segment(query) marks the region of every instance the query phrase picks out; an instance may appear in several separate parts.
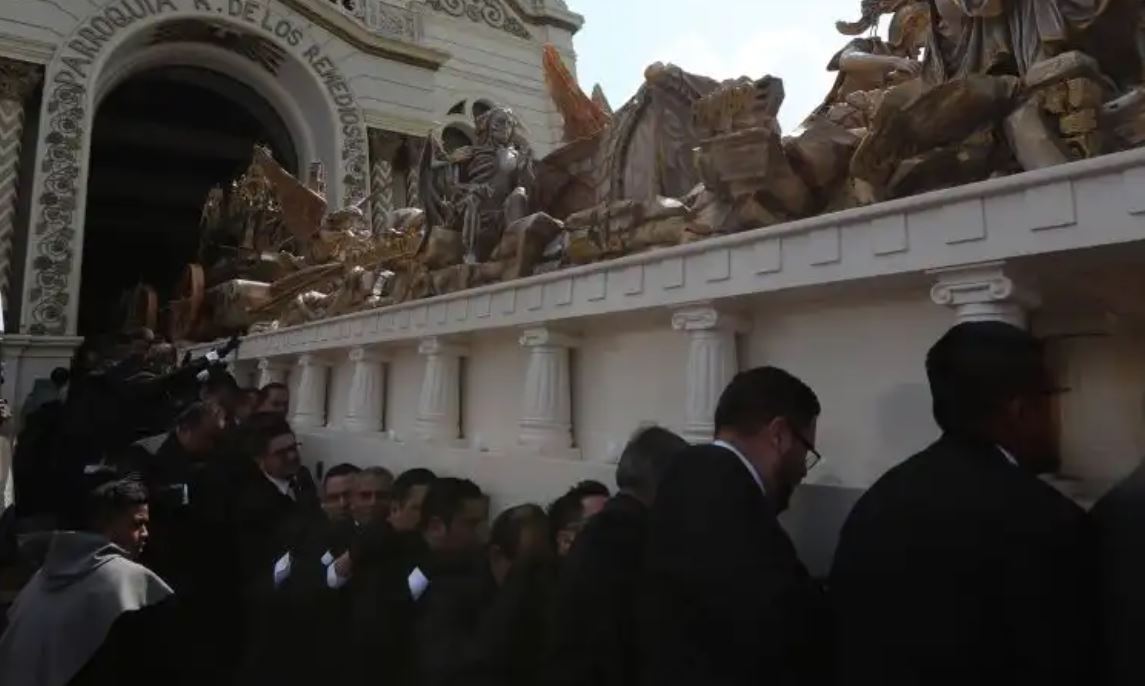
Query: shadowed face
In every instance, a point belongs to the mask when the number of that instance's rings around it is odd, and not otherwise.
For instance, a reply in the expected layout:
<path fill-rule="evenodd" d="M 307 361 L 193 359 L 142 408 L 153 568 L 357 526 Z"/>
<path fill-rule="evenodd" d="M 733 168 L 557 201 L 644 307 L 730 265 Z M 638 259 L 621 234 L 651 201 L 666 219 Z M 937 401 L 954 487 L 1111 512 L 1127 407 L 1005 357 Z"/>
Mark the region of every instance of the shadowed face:
<path fill-rule="evenodd" d="M 357 476 L 354 482 L 351 507 L 354 519 L 360 524 L 364 524 L 385 518 L 390 511 L 393 485 L 393 480 L 384 474 L 369 472 L 363 472 Z"/>
<path fill-rule="evenodd" d="M 422 505 L 428 491 L 429 485 L 416 485 L 411 487 L 405 499 L 400 501 L 393 501 L 391 505 L 389 520 L 394 529 L 400 532 L 416 531 L 421 520 Z"/>
<path fill-rule="evenodd" d="M 494 143 L 498 145 L 507 145 L 511 142 L 512 134 L 512 124 L 507 114 L 501 110 L 494 110 L 489 114 L 488 127 L 489 139 Z"/>
<path fill-rule="evenodd" d="M 347 474 L 346 475 L 334 476 L 326 478 L 323 485 L 322 506 L 328 518 L 332 521 L 346 521 L 351 515 L 351 496 L 356 474 Z"/>
<path fill-rule="evenodd" d="M 259 412 L 264 412 L 278 414 L 282 416 L 286 416 L 289 406 L 289 392 L 283 388 L 272 388 L 268 393 L 263 403 L 258 409 Z"/>
<path fill-rule="evenodd" d="M 147 504 L 142 504 L 133 507 L 111 519 L 103 530 L 103 534 L 113 543 L 125 551 L 133 558 L 138 558 L 145 547 L 149 537 L 149 508 Z"/>
<path fill-rule="evenodd" d="M 265 452 L 258 460 L 264 472 L 270 476 L 283 480 L 289 480 L 297 474 L 301 467 L 299 448 L 296 438 L 291 432 L 274 437 L 269 443 Z"/>

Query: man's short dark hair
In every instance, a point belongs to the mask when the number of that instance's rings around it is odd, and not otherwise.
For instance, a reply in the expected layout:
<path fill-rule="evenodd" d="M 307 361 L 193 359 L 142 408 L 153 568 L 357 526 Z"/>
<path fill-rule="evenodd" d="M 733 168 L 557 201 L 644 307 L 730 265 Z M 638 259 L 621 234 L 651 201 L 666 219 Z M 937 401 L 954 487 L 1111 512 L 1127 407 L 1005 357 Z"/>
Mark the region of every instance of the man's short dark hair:
<path fill-rule="evenodd" d="M 578 483 L 550 504 L 548 514 L 552 536 L 580 521 L 584 514 L 583 499 L 587 497 L 596 496 L 610 497 L 610 493 L 608 488 L 600 482 L 591 480 L 586 480 Z"/>
<path fill-rule="evenodd" d="M 361 470 L 361 475 L 366 476 L 372 476 L 388 480 L 393 483 L 394 478 L 392 472 L 384 466 L 370 466 Z"/>
<path fill-rule="evenodd" d="M 412 468 L 401 473 L 394 482 L 393 496 L 395 502 L 403 504 L 408 500 L 414 487 L 419 486 L 431 486 L 437 478 L 434 472 L 425 468 Z"/>
<path fill-rule="evenodd" d="M 50 374 L 50 379 L 55 387 L 60 388 L 68 384 L 71 375 L 69 369 L 62 367 L 55 367 Z"/>
<path fill-rule="evenodd" d="M 430 485 L 422 507 L 421 520 L 421 526 L 423 530 L 433 518 L 439 518 L 447 527 L 452 524 L 453 520 L 461 511 L 466 501 L 481 499 L 485 497 L 479 487 L 470 480 L 448 477 L 436 478 Z"/>
<path fill-rule="evenodd" d="M 622 453 L 617 466 L 616 479 L 618 487 L 622 490 L 642 495 L 654 492 L 662 477 L 675 456 L 689 445 L 687 441 L 673 432 L 658 426 L 652 426 L 640 430 L 629 440 Z"/>
<path fill-rule="evenodd" d="M 973 432 L 981 429 L 982 423 L 997 413 L 1006 402 L 1023 394 L 1042 393 L 1050 390 L 1043 344 L 1027 331 L 1003 322 L 970 322 L 954 326 L 929 350 L 926 361 L 926 369 L 933 400 L 933 412 L 936 422 L 944 432 Z"/>
<path fill-rule="evenodd" d="M 350 463 L 342 463 L 333 467 L 326 472 L 323 478 L 323 486 L 330 479 L 340 477 L 355 475 L 361 473 L 362 469 Z"/>
<path fill-rule="evenodd" d="M 141 481 L 131 478 L 122 478 L 103 483 L 91 490 L 87 497 L 86 509 L 88 528 L 97 529 L 110 520 L 148 502 L 148 491 Z"/>
<path fill-rule="evenodd" d="M 253 414 L 240 428 L 240 444 L 244 456 L 249 459 L 254 459 L 263 455 L 273 439 L 279 436 L 294 433 L 287 421 L 280 415 L 276 413 L 261 412 Z"/>
<path fill-rule="evenodd" d="M 577 498 L 582 499 L 586 497 L 596 496 L 611 497 L 610 491 L 606 485 L 598 481 L 592 480 L 584 480 L 579 482 L 571 488 L 568 494 Z"/>
<path fill-rule="evenodd" d="M 767 365 L 738 373 L 724 390 L 719 398 L 714 420 L 716 433 L 729 429 L 746 436 L 753 436 L 776 418 L 784 417 L 800 428 L 808 426 L 821 412 L 820 404 L 814 392 L 804 382 L 782 369 Z"/>
<path fill-rule="evenodd" d="M 514 560 L 517 556 L 522 533 L 527 527 L 536 527 L 540 529 L 543 537 L 548 537 L 548 519 L 544 511 L 538 504 L 523 504 L 508 509 L 499 514 L 493 522 L 490 535 L 490 546 L 496 546 L 510 560 Z"/>
<path fill-rule="evenodd" d="M 181 411 L 176 420 L 175 425 L 176 429 L 186 431 L 195 431 L 202 427 L 206 421 L 211 415 L 211 409 L 206 403 L 200 402 L 193 402 Z"/>
<path fill-rule="evenodd" d="M 213 366 L 209 369 L 207 380 L 203 383 L 202 390 L 208 394 L 237 394 L 240 388 L 233 375 L 229 373 L 226 369 L 220 366 Z"/>
<path fill-rule="evenodd" d="M 289 394 L 289 389 L 286 384 L 278 382 L 272 382 L 265 385 L 257 391 L 258 395 L 258 402 L 260 405 L 266 401 L 272 392 L 280 390 Z"/>

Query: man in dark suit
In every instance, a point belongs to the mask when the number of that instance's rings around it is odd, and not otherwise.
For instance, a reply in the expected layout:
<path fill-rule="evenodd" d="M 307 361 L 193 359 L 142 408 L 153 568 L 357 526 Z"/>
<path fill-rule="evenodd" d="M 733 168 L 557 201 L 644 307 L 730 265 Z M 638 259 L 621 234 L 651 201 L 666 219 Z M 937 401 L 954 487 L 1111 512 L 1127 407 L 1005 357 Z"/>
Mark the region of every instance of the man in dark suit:
<path fill-rule="evenodd" d="M 540 506 L 529 504 L 511 508 L 500 514 L 495 521 L 487 554 L 476 556 L 468 568 L 440 572 L 433 577 L 420 603 L 417 638 L 424 686 L 534 686 L 541 682 L 539 673 L 546 633 L 546 623 L 553 578 L 552 560 L 553 556 L 546 515 Z M 432 506 L 432 489 L 427 501 L 427 513 Z"/>
<path fill-rule="evenodd" d="M 250 479 L 240 493 L 235 511 L 239 559 L 248 606 L 248 647 L 244 683 L 273 685 L 317 683 L 329 676 L 319 654 L 314 651 L 330 566 L 325 559 L 327 526 L 312 479 L 301 464 L 297 440 L 284 418 L 270 413 L 253 415 L 243 428 L 245 452 L 255 460 L 260 475 Z"/>
<path fill-rule="evenodd" d="M 1101 592 L 1101 625 L 1098 661 L 1103 678 L 1100 683 L 1118 686 L 1145 683 L 1145 664 L 1140 657 L 1141 646 L 1145 640 L 1145 559 L 1145 466 L 1141 466 L 1100 500 L 1090 513 L 1095 528 L 1100 572 L 1098 588 Z"/>
<path fill-rule="evenodd" d="M 619 460 L 615 478 L 620 492 L 606 503 L 603 509 L 586 523 L 563 563 L 555 603 L 551 643 L 547 658 L 547 683 L 553 686 L 627 686 L 638 684 L 638 639 L 637 602 L 647 536 L 649 508 L 653 503 L 661 477 L 676 455 L 689 446 L 685 440 L 664 428 L 652 427 L 641 431 L 629 441 Z"/>
<path fill-rule="evenodd" d="M 816 683 L 810 665 L 822 658 L 821 595 L 777 519 L 809 467 L 820 406 L 814 393 L 804 383 L 779 368 L 765 367 L 739 373 L 720 396 L 715 417 L 716 443 L 685 450 L 665 474 L 652 509 L 646 564 L 646 596 L 643 611 L 642 683 L 661 686 L 678 684 L 718 686 Z"/>
<path fill-rule="evenodd" d="M 838 682 L 848 684 L 927 685 L 994 683 L 1047 685 L 1089 683 L 1090 604 L 1083 594 L 1092 588 L 1087 566 L 1091 561 L 1083 511 L 1036 476 L 1055 470 L 1059 462 L 1052 413 L 1055 388 L 1039 341 L 1025 331 L 1001 322 L 976 322 L 956 325 L 929 352 L 926 363 L 936 421 L 944 434 L 935 444 L 887 472 L 858 502 L 843 528 L 830 583 L 837 610 Z"/>

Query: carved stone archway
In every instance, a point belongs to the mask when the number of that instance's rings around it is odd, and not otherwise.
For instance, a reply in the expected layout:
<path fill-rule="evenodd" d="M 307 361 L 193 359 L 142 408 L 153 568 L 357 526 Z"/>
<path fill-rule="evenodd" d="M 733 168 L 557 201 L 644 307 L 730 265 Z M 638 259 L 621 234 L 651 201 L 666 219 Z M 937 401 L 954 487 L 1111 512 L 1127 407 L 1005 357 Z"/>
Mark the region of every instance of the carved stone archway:
<path fill-rule="evenodd" d="M 231 73 L 285 111 L 280 113 L 290 123 L 303 155 L 322 162 L 330 170 L 328 192 L 333 204 L 354 202 L 367 194 L 367 144 L 364 117 L 351 88 L 328 51 L 330 36 L 277 0 L 101 0 L 101 5 L 62 42 L 46 70 L 20 324 L 20 331 L 35 335 L 74 335 L 76 328 L 91 131 L 96 107 L 104 94 L 136 70 L 161 65 L 197 66 L 195 54 L 218 54 L 221 48 L 244 53 L 247 61 L 231 61 L 243 73 Z M 162 28 L 194 21 L 213 28 L 214 37 L 171 35 Z M 245 36 L 265 49 L 253 54 L 237 49 Z M 189 50 L 205 40 L 212 42 L 212 51 Z"/>

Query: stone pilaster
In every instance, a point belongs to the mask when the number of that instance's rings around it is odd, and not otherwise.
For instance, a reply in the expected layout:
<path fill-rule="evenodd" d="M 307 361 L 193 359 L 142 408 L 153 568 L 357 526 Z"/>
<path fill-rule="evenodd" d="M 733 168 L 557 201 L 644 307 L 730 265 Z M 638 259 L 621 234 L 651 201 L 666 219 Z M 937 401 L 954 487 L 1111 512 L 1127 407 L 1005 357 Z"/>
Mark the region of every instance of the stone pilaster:
<path fill-rule="evenodd" d="M 346 415 L 343 426 L 348 432 L 376 432 L 382 429 L 385 389 L 385 373 L 383 358 L 376 353 L 367 349 L 359 347 L 351 349 L 349 356 L 352 366 L 352 373 Z"/>
<path fill-rule="evenodd" d="M 286 364 L 269 358 L 262 358 L 258 360 L 257 369 L 256 385 L 260 389 L 271 383 L 276 383 L 285 384 L 287 379 L 289 368 Z"/>
<path fill-rule="evenodd" d="M 518 443 L 542 454 L 551 454 L 568 450 L 572 445 L 571 406 L 570 349 L 576 344 L 574 339 L 543 327 L 525 330 L 518 341 L 527 351 L 527 365 L 524 385 Z"/>
<path fill-rule="evenodd" d="M 931 272 L 938 279 L 931 291 L 931 298 L 936 304 L 949 307 L 954 311 L 957 323 L 984 321 L 1001 321 L 1023 328 L 1028 327 L 1028 313 L 1040 305 L 1038 295 L 1006 271 L 1004 262 L 999 261 L 944 269 Z"/>
<path fill-rule="evenodd" d="M 408 166 L 406 177 L 406 205 L 410 207 L 420 207 L 421 203 L 419 187 L 420 169 L 420 161 L 424 139 L 419 137 L 406 137 L 404 143 L 406 147 Z"/>
<path fill-rule="evenodd" d="M 709 304 L 701 304 L 676 311 L 672 317 L 672 328 L 688 334 L 689 344 L 686 371 L 685 421 L 682 433 L 684 438 L 695 444 L 711 441 L 714 435 L 714 415 L 720 395 L 739 369 L 736 335 L 744 326 L 740 318 L 721 312 Z"/>
<path fill-rule="evenodd" d="M 323 427 L 326 423 L 326 409 L 327 387 L 329 376 L 329 362 L 313 354 L 303 354 L 297 359 L 296 372 L 299 376 L 290 421 L 295 430 Z"/>
<path fill-rule="evenodd" d="M 459 346 L 449 344 L 439 337 L 423 339 L 419 345 L 419 354 L 425 358 L 425 370 L 420 393 L 416 424 L 418 437 L 427 442 L 447 442 L 460 438 L 460 414 L 461 408 L 460 385 L 461 359 L 465 351 Z"/>
<path fill-rule="evenodd" d="M 23 132 L 25 117 L 25 102 L 41 78 L 41 70 L 39 66 L 0 57 L 0 292 L 8 303 L 11 250 L 15 229 L 15 217 Z"/>
<path fill-rule="evenodd" d="M 384 230 L 388 213 L 394 209 L 394 161 L 403 139 L 397 134 L 379 129 L 368 129 L 370 161 L 370 191 L 373 197 L 370 204 L 371 224 L 376 235 Z"/>

